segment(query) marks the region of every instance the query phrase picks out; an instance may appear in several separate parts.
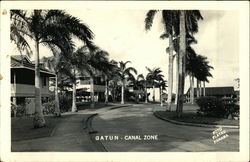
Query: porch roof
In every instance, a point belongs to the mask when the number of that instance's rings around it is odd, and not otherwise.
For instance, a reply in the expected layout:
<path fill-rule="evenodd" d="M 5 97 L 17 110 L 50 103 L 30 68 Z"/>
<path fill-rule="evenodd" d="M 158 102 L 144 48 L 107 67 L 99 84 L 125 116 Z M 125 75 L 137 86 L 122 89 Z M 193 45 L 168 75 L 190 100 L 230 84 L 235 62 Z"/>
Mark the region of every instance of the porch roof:
<path fill-rule="evenodd" d="M 33 71 L 35 71 L 35 65 L 33 64 L 32 63 L 27 57 L 27 56 L 16 55 L 12 55 L 11 58 L 11 69 L 25 69 Z M 42 67 L 40 67 L 40 72 L 44 74 L 49 77 L 54 77 L 55 75 L 56 74 Z"/>

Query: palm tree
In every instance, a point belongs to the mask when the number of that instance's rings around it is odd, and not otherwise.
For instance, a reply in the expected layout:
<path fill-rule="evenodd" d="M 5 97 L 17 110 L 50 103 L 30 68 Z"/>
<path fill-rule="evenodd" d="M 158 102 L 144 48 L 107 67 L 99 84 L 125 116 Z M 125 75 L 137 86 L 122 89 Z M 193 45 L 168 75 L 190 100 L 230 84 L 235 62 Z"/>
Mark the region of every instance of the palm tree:
<path fill-rule="evenodd" d="M 167 38 L 169 39 L 169 46 L 168 50 L 165 51 L 170 54 L 169 55 L 168 74 L 168 101 L 167 99 L 168 105 L 168 109 L 171 109 L 172 94 L 173 86 L 173 50 L 174 52 L 173 40 L 176 35 L 178 28 L 178 11 L 170 10 L 162 10 L 162 21 L 164 25 L 165 33 L 160 36 L 162 39 Z M 151 27 L 152 26 L 154 17 L 157 10 L 151 10 L 147 12 L 147 13 L 145 21 L 145 26 L 146 30 L 149 30 Z"/>
<path fill-rule="evenodd" d="M 149 75 L 147 74 L 145 78 L 143 74 L 139 74 L 137 77 L 137 81 L 138 87 L 143 88 L 145 99 L 145 103 L 148 103 L 148 99 L 147 96 L 148 96 L 147 92 L 147 88 L 149 81 Z"/>
<path fill-rule="evenodd" d="M 194 80 L 195 74 L 197 70 L 198 66 L 197 68 L 197 55 L 195 51 L 191 46 L 191 44 L 197 43 L 197 41 L 194 37 L 187 33 L 186 42 L 187 46 L 186 47 L 186 74 L 189 75 L 190 83 L 190 101 L 193 105 L 194 101 Z"/>
<path fill-rule="evenodd" d="M 185 68 L 185 64 L 186 46 L 186 30 L 185 25 L 186 27 L 185 20 L 185 11 L 181 10 L 183 11 L 180 11 L 180 38 L 179 61 L 179 71 L 178 75 L 179 80 L 178 85 L 178 99 L 177 106 L 176 110 L 178 118 L 179 117 L 181 117 L 183 108 L 183 103 L 184 95 L 183 97 L 184 91 L 184 86 Z"/>
<path fill-rule="evenodd" d="M 200 55 L 199 54 L 196 58 L 196 64 L 197 68 L 196 69 L 195 76 L 197 79 L 197 83 L 200 83 L 203 82 L 203 96 L 205 96 L 205 82 L 209 82 L 208 77 L 212 77 L 212 74 L 210 72 L 211 69 L 213 69 L 213 67 L 209 65 L 209 60 L 208 62 L 207 57 Z M 197 84 L 197 89 L 198 91 L 199 87 L 201 88 L 202 87 L 198 85 L 200 84 Z M 201 92 L 202 91 L 199 91 L 200 95 L 202 95 Z"/>
<path fill-rule="evenodd" d="M 114 65 L 109 62 L 108 57 L 109 53 L 105 51 L 100 49 L 101 48 L 97 48 L 96 51 L 89 52 L 89 58 L 87 62 L 88 63 L 90 67 L 89 69 L 93 69 L 90 71 L 88 71 L 90 75 L 91 87 L 91 98 L 92 104 L 91 102 L 91 107 L 94 108 L 94 94 L 93 81 L 96 73 L 102 73 L 106 79 L 105 80 L 106 84 L 105 88 L 106 90 L 105 95 L 106 93 L 106 100 L 107 98 L 108 92 L 108 88 L 107 77 L 110 72 L 111 74 L 111 71 Z"/>
<path fill-rule="evenodd" d="M 55 90 L 54 88 L 55 96 L 55 110 L 54 115 L 58 117 L 62 116 L 61 115 L 59 104 L 58 87 L 58 76 L 61 64 L 60 66 L 61 61 L 60 63 L 60 57 L 59 53 L 54 53 L 55 57 L 43 57 L 43 59 L 42 59 L 45 64 L 47 64 L 47 67 L 51 70 L 56 74 L 55 79 Z"/>
<path fill-rule="evenodd" d="M 147 67 L 146 68 L 148 71 L 147 79 L 148 79 L 150 84 L 152 84 L 153 88 L 153 95 L 152 99 L 153 97 L 153 102 L 155 102 L 155 86 L 156 86 L 158 81 L 162 78 L 164 77 L 161 73 L 163 72 L 159 69 L 161 68 L 155 68 L 151 69 Z"/>
<path fill-rule="evenodd" d="M 163 106 L 163 90 L 165 90 L 167 86 L 166 83 L 168 82 L 161 77 L 160 78 L 158 81 L 158 85 L 160 90 L 160 105 Z"/>
<path fill-rule="evenodd" d="M 189 44 L 185 41 L 187 41 L 187 36 L 189 33 L 192 37 L 193 35 L 193 34 L 198 32 L 198 20 L 203 19 L 199 11 L 197 10 L 180 10 L 179 13 L 179 34 L 180 38 L 179 45 L 179 51 L 178 76 L 178 88 L 177 95 L 178 93 L 177 100 L 178 100 L 177 104 L 176 113 L 177 111 L 177 116 L 180 117 L 182 116 L 183 107 L 184 93 L 185 78 L 186 60 L 186 45 Z"/>
<path fill-rule="evenodd" d="M 105 103 L 108 103 L 108 98 L 109 92 L 111 92 L 112 100 L 115 101 L 116 99 L 116 93 L 118 88 L 119 72 L 118 62 L 114 61 L 116 60 L 112 60 L 108 62 L 107 62 L 106 66 L 103 67 L 106 69 L 104 73 L 105 77 Z"/>
<path fill-rule="evenodd" d="M 126 81 L 127 78 L 132 76 L 132 73 L 131 72 L 135 73 L 136 74 L 137 74 L 137 70 L 135 68 L 131 67 L 126 67 L 127 64 L 132 62 L 128 61 L 125 62 L 121 61 L 120 61 L 119 64 L 119 75 L 122 87 L 121 92 L 121 104 L 124 104 L 124 92 Z"/>
<path fill-rule="evenodd" d="M 110 61 L 106 62 L 105 63 L 103 68 L 103 72 L 105 80 L 105 101 L 106 105 L 108 103 L 109 89 L 109 83 L 111 79 L 112 81 L 113 76 L 114 78 L 116 73 L 117 75 L 117 68 L 118 70 L 117 63 L 117 62 L 113 60 Z"/>
<path fill-rule="evenodd" d="M 59 48 L 66 53 L 71 50 L 72 42 L 71 36 L 74 35 L 86 43 L 86 44 L 91 45 L 91 39 L 93 39 L 93 34 L 91 30 L 84 24 L 80 22 L 80 20 L 70 15 L 63 11 L 59 10 L 34 10 L 30 12 L 23 10 L 11 10 L 11 33 L 16 35 L 10 38 L 16 38 L 17 41 L 27 42 L 28 38 L 34 41 L 35 45 L 35 107 L 35 114 L 33 124 L 35 128 L 43 127 L 45 126 L 45 122 L 42 111 L 41 106 L 40 78 L 39 56 L 40 56 L 39 50 L 40 44 L 42 44 L 50 48 L 58 47 Z M 24 44 L 20 42 L 16 45 Z"/>
<path fill-rule="evenodd" d="M 129 86 L 133 86 L 133 90 L 143 90 L 145 95 L 145 89 L 144 84 L 145 86 L 145 80 L 143 74 L 139 74 L 139 75 L 136 76 L 138 77 L 134 77 L 133 75 L 128 78 L 129 84 Z M 137 91 L 135 95 L 136 99 L 137 104 L 139 101 L 139 94 Z"/>

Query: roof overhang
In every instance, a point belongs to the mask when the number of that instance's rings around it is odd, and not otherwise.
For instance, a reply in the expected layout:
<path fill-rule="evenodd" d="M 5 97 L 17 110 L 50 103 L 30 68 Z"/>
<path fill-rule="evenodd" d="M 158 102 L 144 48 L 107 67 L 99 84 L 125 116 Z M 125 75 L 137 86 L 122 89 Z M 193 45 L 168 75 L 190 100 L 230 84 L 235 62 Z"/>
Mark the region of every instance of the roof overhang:
<path fill-rule="evenodd" d="M 40 70 L 40 73 L 42 73 L 46 74 L 50 77 L 55 77 L 56 76 L 55 73 L 50 72 L 42 70 Z M 27 67 L 21 66 L 19 67 L 11 67 L 11 69 L 25 69 L 33 71 L 35 71 L 35 69 Z"/>

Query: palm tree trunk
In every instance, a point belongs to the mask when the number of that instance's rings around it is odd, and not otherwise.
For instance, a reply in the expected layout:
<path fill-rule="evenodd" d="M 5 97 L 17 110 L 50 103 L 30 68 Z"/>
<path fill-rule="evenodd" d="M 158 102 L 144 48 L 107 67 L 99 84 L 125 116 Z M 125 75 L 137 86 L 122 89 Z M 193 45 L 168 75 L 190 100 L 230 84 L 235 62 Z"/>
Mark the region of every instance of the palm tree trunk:
<path fill-rule="evenodd" d="M 202 96 L 202 84 L 201 86 L 202 81 L 199 81 L 199 88 L 200 96 Z"/>
<path fill-rule="evenodd" d="M 17 100 L 16 95 L 16 89 L 17 91 L 16 84 L 16 74 L 14 70 L 14 76 L 13 80 L 14 78 L 13 82 L 14 86 L 14 90 L 15 94 L 14 92 L 15 97 L 14 95 L 13 97 L 14 111 L 13 109 L 14 113 L 14 117 L 16 117 L 17 109 L 16 108 L 17 102 L 16 98 Z"/>
<path fill-rule="evenodd" d="M 155 85 L 153 83 L 153 102 L 155 102 Z"/>
<path fill-rule="evenodd" d="M 163 89 L 161 85 L 160 88 L 160 102 L 161 104 L 159 105 L 163 106 Z M 170 108 L 171 110 L 171 105 Z"/>
<path fill-rule="evenodd" d="M 197 83 L 196 94 L 197 92 L 196 97 L 199 98 L 199 80 L 197 78 Z"/>
<path fill-rule="evenodd" d="M 105 102 L 107 105 L 108 101 L 108 94 L 109 96 L 108 87 L 108 81 L 106 77 L 105 86 Z"/>
<path fill-rule="evenodd" d="M 76 101 L 76 82 L 74 79 L 73 84 L 72 97 L 72 112 L 77 112 Z"/>
<path fill-rule="evenodd" d="M 179 76 L 178 93 L 177 111 L 177 116 L 180 117 L 182 116 L 183 108 L 184 93 L 185 77 L 185 64 L 186 46 L 186 39 L 185 22 L 185 12 L 186 11 L 182 10 L 180 12 L 180 50 L 179 67 Z"/>
<path fill-rule="evenodd" d="M 122 80 L 122 86 L 121 99 L 121 104 L 124 104 L 124 94 L 125 82 L 126 81 Z"/>
<path fill-rule="evenodd" d="M 189 102 L 191 102 L 191 95 L 192 91 L 191 93 L 192 89 L 192 82 L 191 75 L 189 75 L 190 82 L 189 95 Z"/>
<path fill-rule="evenodd" d="M 58 89 L 58 77 L 56 76 L 58 76 L 56 73 L 55 82 L 55 111 L 54 115 L 58 117 L 62 116 L 61 115 L 59 106 L 59 102 Z"/>
<path fill-rule="evenodd" d="M 191 94 L 190 99 L 191 97 L 191 103 L 194 104 L 194 78 L 195 77 L 191 76 Z"/>
<path fill-rule="evenodd" d="M 39 44 L 38 37 L 35 42 L 35 74 L 35 115 L 33 120 L 33 124 L 34 128 L 40 128 L 45 126 L 45 121 L 42 110 L 41 101 L 40 80 L 40 75 L 39 58 Z M 35 12 L 36 14 L 36 9 Z"/>
<path fill-rule="evenodd" d="M 145 84 L 145 103 L 148 103 L 147 90 L 147 84 Z"/>
<path fill-rule="evenodd" d="M 175 101 L 175 105 L 177 105 L 178 97 L 178 90 L 179 78 L 178 74 L 179 76 L 179 56 L 177 52 L 176 54 L 176 90 Z"/>
<path fill-rule="evenodd" d="M 94 108 L 95 106 L 94 93 L 94 79 L 92 75 L 90 78 L 90 91 L 91 101 L 90 108 Z"/>
<path fill-rule="evenodd" d="M 173 40 L 172 33 L 170 33 L 169 38 L 169 50 L 170 48 L 169 55 L 169 62 L 168 77 L 168 97 L 167 101 L 168 105 L 168 109 L 171 110 L 172 95 L 173 85 Z"/>
<path fill-rule="evenodd" d="M 206 96 L 205 89 L 205 80 L 203 83 L 203 96 Z"/>

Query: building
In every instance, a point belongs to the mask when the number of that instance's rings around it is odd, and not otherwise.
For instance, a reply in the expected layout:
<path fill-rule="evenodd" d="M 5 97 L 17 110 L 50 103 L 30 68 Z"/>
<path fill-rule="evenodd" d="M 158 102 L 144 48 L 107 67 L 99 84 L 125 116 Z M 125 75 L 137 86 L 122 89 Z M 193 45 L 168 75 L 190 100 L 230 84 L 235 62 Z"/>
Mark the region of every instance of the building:
<path fill-rule="evenodd" d="M 33 103 L 34 105 L 35 91 L 35 67 L 33 63 L 29 60 L 27 56 L 23 55 L 12 55 L 11 58 L 11 100 L 13 104 L 17 105 L 26 103 L 26 107 L 29 107 L 30 109 L 34 108 Z M 51 77 L 55 77 L 55 74 L 48 70 L 44 68 L 42 64 L 41 63 L 40 74 L 41 92 L 42 100 L 46 100 L 48 98 L 49 94 L 49 78 Z M 26 112 L 30 112 L 34 110 L 26 110 Z"/>
<path fill-rule="evenodd" d="M 233 98 L 235 97 L 235 93 L 234 88 L 233 86 L 230 86 L 226 87 L 206 87 L 205 90 L 205 96 L 214 96 L 219 98 L 228 97 Z M 188 101 L 190 98 L 190 88 L 189 88 L 186 94 Z M 196 98 L 197 94 L 197 88 L 194 88 L 194 98 Z M 203 96 L 203 88 L 201 88 L 201 93 L 202 95 L 200 96 Z"/>
<path fill-rule="evenodd" d="M 91 77 L 87 74 L 85 74 L 85 76 L 78 77 L 77 81 L 76 79 L 77 85 L 76 84 L 77 96 L 77 101 L 80 102 L 90 102 L 91 98 L 91 96 L 90 94 L 93 89 L 94 92 L 94 99 L 96 102 L 100 101 L 104 101 L 105 99 L 105 82 L 104 78 L 100 75 L 96 75 L 93 79 L 93 84 L 91 84 Z"/>

